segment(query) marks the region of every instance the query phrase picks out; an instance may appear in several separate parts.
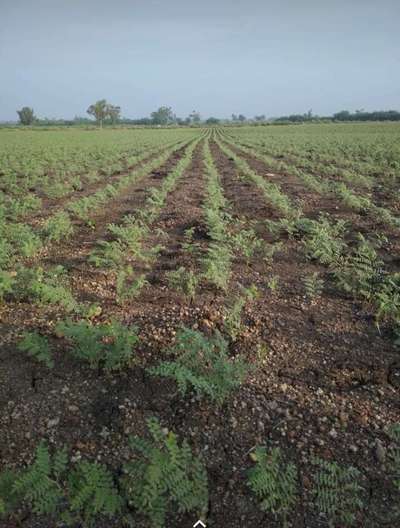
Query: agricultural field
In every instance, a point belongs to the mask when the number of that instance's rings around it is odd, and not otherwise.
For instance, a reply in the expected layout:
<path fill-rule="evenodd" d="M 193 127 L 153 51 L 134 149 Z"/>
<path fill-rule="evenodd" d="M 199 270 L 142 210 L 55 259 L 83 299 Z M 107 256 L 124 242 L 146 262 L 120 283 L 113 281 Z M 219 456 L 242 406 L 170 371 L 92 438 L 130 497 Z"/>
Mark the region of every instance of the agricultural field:
<path fill-rule="evenodd" d="M 0 527 L 192 527 L 200 518 L 208 527 L 400 527 L 400 124 L 345 124 L 157 129 L 0 129 Z"/>

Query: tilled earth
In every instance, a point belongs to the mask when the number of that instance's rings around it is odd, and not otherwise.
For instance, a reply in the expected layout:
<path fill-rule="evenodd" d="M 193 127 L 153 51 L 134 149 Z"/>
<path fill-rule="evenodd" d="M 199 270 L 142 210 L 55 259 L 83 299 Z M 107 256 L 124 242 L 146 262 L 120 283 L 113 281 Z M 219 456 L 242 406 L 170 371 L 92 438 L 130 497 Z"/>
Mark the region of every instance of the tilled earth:
<path fill-rule="evenodd" d="M 280 522 L 260 511 L 246 483 L 246 473 L 252 463 L 249 455 L 256 445 L 278 446 L 298 465 L 302 492 L 297 510 L 290 518 L 292 527 L 324 527 L 327 523 L 316 514 L 311 505 L 313 455 L 359 468 L 365 476 L 365 501 L 368 513 L 359 517 L 357 526 L 396 526 L 380 521 L 389 501 L 388 479 L 383 462 L 390 443 L 386 428 L 399 420 L 400 358 L 385 327 L 378 330 L 367 308 L 339 294 L 330 284 L 325 270 L 305 259 L 300 240 L 283 239 L 282 249 L 269 262 L 255 257 L 248 263 L 238 255 L 232 267 L 231 290 L 256 285 L 260 296 L 247 304 L 243 316 L 243 332 L 230 346 L 231 356 L 242 355 L 254 366 L 246 381 L 221 408 L 192 396 L 180 397 L 173 382 L 150 376 L 144 369 L 159 362 L 183 325 L 211 334 L 215 330 L 224 331 L 225 295 L 202 281 L 196 299 L 189 301 L 168 286 L 167 273 L 182 266 L 200 273 L 201 259 L 209 243 L 202 207 L 205 196 L 205 175 L 201 143 L 196 147 L 192 163 L 168 198 L 147 242 L 149 247 L 159 243 L 164 246 L 155 263 L 146 269 L 137 263 L 137 271 L 145 272 L 149 283 L 134 300 L 120 306 L 115 299 L 115 277 L 90 265 L 86 259 L 98 239 L 107 238 L 106 225 L 141 209 L 149 186 L 158 186 L 183 154 L 177 151 L 163 167 L 133 185 L 124 195 L 114 199 L 95 218 L 95 230 L 81 224 L 72 241 L 50 247 L 35 263 L 45 266 L 62 263 L 68 271 L 73 289 L 79 300 L 89 300 L 103 306 L 95 322 L 109 321 L 112 316 L 137 327 L 141 343 L 136 351 L 137 365 L 118 374 L 106 375 L 90 369 L 87 365 L 71 358 L 54 329 L 56 322 L 64 318 L 62 311 L 9 301 L 0 307 L 2 346 L 0 353 L 0 447 L 1 467 L 19 466 L 31 461 L 35 447 L 43 438 L 51 445 L 67 445 L 73 462 L 86 458 L 101 461 L 118 471 L 131 454 L 127 442 L 129 435 L 146 435 L 146 419 L 152 416 L 190 442 L 195 452 L 203 455 L 208 472 L 210 497 L 207 526 L 255 527 L 282 526 Z M 279 217 L 253 184 L 242 180 L 233 163 L 212 140 L 209 144 L 233 218 L 255 227 L 259 236 L 268 242 L 274 241 L 265 227 L 265 220 Z M 278 183 L 290 198 L 304 200 L 306 216 L 314 217 L 324 211 L 351 222 L 355 230 L 368 232 L 373 222 L 321 197 L 285 175 L 272 174 L 262 162 L 251 160 L 238 150 L 257 172 Z M 25 329 L 36 329 L 49 337 L 55 349 L 55 368 L 50 371 L 17 352 L 15 343 Z M 323 295 L 313 302 L 305 298 L 302 277 L 318 270 L 327 281 Z M 37 521 L 24 511 L 17 521 L 2 522 L 1 526 L 52 527 L 51 521 Z M 166 526 L 180 528 L 191 526 L 197 519 L 172 513 Z M 184 251 L 185 231 L 192 227 L 197 250 L 194 254 Z M 268 287 L 269 279 L 279 277 L 275 291 Z M 121 526 L 118 520 L 97 526 Z M 390 233 L 394 244 L 400 243 L 395 233 Z M 145 520 L 137 518 L 137 526 L 146 526 Z"/>

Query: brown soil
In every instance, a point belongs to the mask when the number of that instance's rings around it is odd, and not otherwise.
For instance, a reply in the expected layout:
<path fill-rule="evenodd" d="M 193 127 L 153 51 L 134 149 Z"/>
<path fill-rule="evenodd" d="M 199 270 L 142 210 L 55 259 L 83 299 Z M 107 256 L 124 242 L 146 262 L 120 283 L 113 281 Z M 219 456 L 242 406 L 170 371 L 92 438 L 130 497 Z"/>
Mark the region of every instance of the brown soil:
<path fill-rule="evenodd" d="M 44 223 L 45 220 L 59 211 L 62 211 L 68 203 L 91 195 L 104 188 L 109 184 L 114 184 L 133 171 L 137 170 L 143 165 L 156 158 L 161 153 L 161 149 L 159 151 L 151 153 L 142 160 L 129 166 L 124 168 L 123 170 L 117 171 L 107 176 L 103 174 L 99 181 L 86 183 L 81 190 L 78 190 L 71 192 L 64 196 L 59 198 L 51 198 L 44 196 L 41 197 L 42 203 L 41 210 L 36 212 L 25 221 L 34 227 Z"/>
<path fill-rule="evenodd" d="M 324 270 L 305 259 L 300 241 L 285 239 L 283 248 L 270 263 L 254 257 L 248 265 L 238 253 L 233 264 L 230 292 L 238 292 L 238 286 L 256 284 L 260 296 L 245 307 L 243 332 L 230 346 L 231 355 L 242 355 L 255 367 L 245 384 L 219 409 L 205 400 L 178 396 L 174 383 L 150 376 L 144 368 L 160 362 L 180 326 L 196 327 L 207 333 L 224 329 L 222 319 L 227 296 L 204 283 L 193 301 L 168 288 L 167 272 L 182 266 L 200 273 L 201 259 L 209 242 L 201 208 L 206 194 L 201 142 L 194 152 L 193 159 L 153 225 L 148 247 L 161 243 L 165 246 L 150 269 L 135 267 L 145 273 L 149 283 L 136 298 L 122 306 L 116 303 L 114 275 L 89 266 L 86 259 L 97 239 L 105 237 L 107 223 L 120 221 L 125 214 L 133 214 L 143 205 L 148 187 L 160 184 L 162 178 L 173 168 L 182 153 L 176 153 L 161 170 L 139 182 L 97 214 L 95 231 L 83 225 L 72 242 L 50 248 L 43 264 L 62 263 L 68 270 L 77 297 L 100 303 L 103 309 L 98 322 L 114 317 L 138 327 L 141 343 L 137 351 L 138 365 L 111 377 L 94 371 L 69 356 L 62 340 L 54 336 L 54 323 L 63 317 L 62 312 L 9 302 L 0 311 L 3 346 L 0 352 L 0 466 L 20 465 L 31 460 L 34 448 L 43 437 L 52 445 L 67 445 L 75 461 L 82 457 L 103 461 L 118 470 L 129 455 L 127 439 L 130 434 L 146 435 L 145 419 L 157 415 L 162 424 L 188 439 L 196 452 L 203 454 L 208 473 L 210 496 L 208 526 L 242 528 L 280 527 L 282 523 L 261 512 L 246 484 L 246 473 L 252 463 L 248 455 L 257 444 L 279 446 L 301 469 L 304 497 L 300 507 L 290 519 L 294 528 L 323 527 L 327 525 L 309 506 L 311 484 L 310 459 L 315 455 L 360 468 L 370 479 L 365 499 L 369 509 L 377 514 L 387 481 L 382 467 L 376 456 L 376 440 L 388 448 L 387 425 L 399 421 L 400 358 L 384 331 L 380 334 L 366 308 L 339 294 L 332 286 Z M 211 141 L 211 151 L 234 216 L 255 227 L 259 236 L 271 243 L 264 221 L 279 218 L 254 185 L 241 180 L 233 162 Z M 15 351 L 16 336 L 25 328 L 35 328 L 50 336 L 56 350 L 56 367 L 51 372 Z M 334 210 L 332 201 L 313 194 L 285 175 L 264 176 L 277 180 L 291 199 L 305 198 L 308 214 Z M 323 296 L 312 302 L 305 298 L 302 277 L 317 270 L 327 280 Z M 185 230 L 192 227 L 199 252 L 190 254 L 182 248 Z M 185 528 L 192 525 L 197 519 L 172 513 L 167 526 Z M 50 528 L 51 523 L 38 524 L 28 514 L 21 526 Z M 273 277 L 279 277 L 278 289 L 272 292 L 267 283 Z M 266 167 L 248 159 L 257 172 L 267 173 Z M 103 524 L 108 527 L 121 526 L 117 520 Z M 350 217 L 349 211 L 335 210 L 335 214 Z M 366 517 L 361 516 L 357 526 L 364 527 Z M 147 526 L 138 518 L 137 527 Z"/>

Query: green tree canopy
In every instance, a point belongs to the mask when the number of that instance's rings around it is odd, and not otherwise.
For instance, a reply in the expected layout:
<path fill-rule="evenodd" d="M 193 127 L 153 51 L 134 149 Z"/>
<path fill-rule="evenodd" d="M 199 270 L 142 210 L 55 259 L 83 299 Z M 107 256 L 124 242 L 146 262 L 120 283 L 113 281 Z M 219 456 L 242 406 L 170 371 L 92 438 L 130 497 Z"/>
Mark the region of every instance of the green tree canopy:
<path fill-rule="evenodd" d="M 111 104 L 108 104 L 107 115 L 112 123 L 114 124 L 118 122 L 120 118 L 121 109 L 119 106 L 115 106 Z"/>
<path fill-rule="evenodd" d="M 16 110 L 19 117 L 20 123 L 23 125 L 31 125 L 36 119 L 33 109 L 28 107 L 24 107 L 20 110 Z"/>
<path fill-rule="evenodd" d="M 200 113 L 194 110 L 193 110 L 189 117 L 191 122 L 194 123 L 200 123 L 201 119 L 201 117 Z"/>
<path fill-rule="evenodd" d="M 87 113 L 93 116 L 101 127 L 102 127 L 104 120 L 109 119 L 112 123 L 116 123 L 120 117 L 121 108 L 119 106 L 115 106 L 109 103 L 104 99 L 102 99 L 93 104 L 88 108 Z"/>
<path fill-rule="evenodd" d="M 171 107 L 163 106 L 158 109 L 158 110 L 151 113 L 151 118 L 154 124 L 161 125 L 166 125 L 175 121 L 175 117 L 174 115 Z"/>

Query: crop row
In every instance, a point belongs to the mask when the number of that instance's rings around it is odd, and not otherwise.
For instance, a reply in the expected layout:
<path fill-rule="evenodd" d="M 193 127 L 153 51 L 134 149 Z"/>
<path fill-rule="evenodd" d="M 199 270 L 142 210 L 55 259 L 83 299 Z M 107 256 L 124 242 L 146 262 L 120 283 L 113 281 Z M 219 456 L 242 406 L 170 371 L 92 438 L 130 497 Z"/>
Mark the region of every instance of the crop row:
<path fill-rule="evenodd" d="M 55 450 L 53 454 L 43 442 L 38 446 L 34 461 L 24 469 L 5 469 L 0 474 L 0 516 L 16 520 L 22 508 L 44 518 L 70 526 L 93 526 L 102 517 L 132 525 L 137 514 L 144 516 L 153 528 L 163 528 L 170 514 L 191 512 L 205 521 L 208 513 L 209 500 L 207 466 L 202 455 L 194 453 L 186 439 L 180 444 L 174 432 L 162 427 L 156 417 L 147 419 L 149 434 L 148 438 L 134 437 L 129 438 L 130 458 L 119 467 L 109 467 L 96 461 L 87 460 L 71 463 L 66 448 Z M 369 477 L 356 468 L 317 458 L 312 461 L 312 482 L 305 486 L 301 467 L 297 465 L 294 457 L 271 445 L 259 445 L 250 450 L 251 467 L 246 470 L 247 485 L 254 494 L 261 510 L 276 518 L 284 526 L 290 526 L 299 507 L 313 511 L 332 526 L 355 526 L 361 516 L 367 522 L 395 523 L 399 520 L 400 474 L 400 425 L 394 425 L 387 431 L 392 441 L 385 460 L 385 468 L 388 479 L 390 501 L 384 516 L 379 520 L 372 514 L 370 488 L 377 483 L 369 482 Z M 177 335 L 174 347 L 166 352 L 170 358 L 147 370 L 150 375 L 172 378 L 183 398 L 195 392 L 199 398 L 206 398 L 219 407 L 224 403 L 247 376 L 250 366 L 242 361 L 229 358 L 228 343 L 218 334 L 208 337 L 197 331 L 182 329 Z M 91 366 L 111 370 L 121 369 L 135 361 L 133 352 L 139 343 L 134 329 L 126 328 L 116 323 L 94 327 L 86 323 L 67 323 L 59 324 L 59 333 L 68 340 L 71 352 L 76 357 L 88 361 Z M 19 345 L 19 350 L 52 367 L 50 347 L 45 339 L 35 334 L 27 334 Z"/>
<path fill-rule="evenodd" d="M 400 220 L 388 207 L 377 206 L 369 196 L 354 192 L 343 182 L 339 182 L 332 180 L 328 180 L 313 173 L 307 172 L 293 165 L 258 152 L 257 149 L 240 146 L 239 149 L 251 156 L 264 162 L 272 170 L 282 173 L 294 176 L 302 181 L 306 187 L 319 194 L 328 196 L 332 194 L 336 197 L 347 207 L 360 214 L 367 213 L 376 221 L 390 227 L 400 228 Z M 229 143 L 234 147 L 238 148 L 235 143 Z"/>

